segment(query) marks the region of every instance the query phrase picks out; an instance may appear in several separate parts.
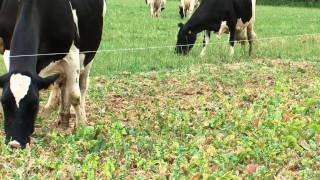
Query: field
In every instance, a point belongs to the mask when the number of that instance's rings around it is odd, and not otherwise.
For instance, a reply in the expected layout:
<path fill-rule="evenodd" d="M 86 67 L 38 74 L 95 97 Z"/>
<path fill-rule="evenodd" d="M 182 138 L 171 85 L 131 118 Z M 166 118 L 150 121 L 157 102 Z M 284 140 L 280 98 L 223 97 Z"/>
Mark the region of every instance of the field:
<path fill-rule="evenodd" d="M 0 179 L 167 179 L 320 179 L 320 13 L 320 9 L 264 6 L 258 6 L 256 29 L 259 39 L 257 43 L 256 56 L 250 57 L 239 46 L 234 57 L 229 57 L 226 36 L 220 40 L 212 38 L 210 47 L 205 57 L 200 58 L 200 46 L 196 47 L 187 57 L 174 54 L 174 48 L 179 20 L 178 9 L 179 1 L 169 1 L 161 19 L 152 19 L 143 0 L 111 0 L 108 4 L 108 10 L 101 50 L 116 50 L 99 53 L 92 70 L 91 86 L 89 90 L 87 109 L 89 124 L 74 131 L 55 128 L 58 115 L 57 108 L 48 113 L 40 112 L 31 146 L 23 150 L 11 150 L 4 143 L 4 131 L 0 130 Z M 49 92 L 43 92 L 41 104 L 46 102 Z M 124 51 L 128 48 L 143 48 L 131 51 Z M 202 42 L 202 35 L 199 35 L 198 43 Z"/>

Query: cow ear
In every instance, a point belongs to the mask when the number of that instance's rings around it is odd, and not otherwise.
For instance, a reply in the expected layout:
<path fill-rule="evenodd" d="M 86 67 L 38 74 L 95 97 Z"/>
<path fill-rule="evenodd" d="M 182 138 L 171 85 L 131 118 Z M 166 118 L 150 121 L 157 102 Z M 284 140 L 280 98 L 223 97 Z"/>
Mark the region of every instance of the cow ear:
<path fill-rule="evenodd" d="M 183 23 L 179 23 L 178 26 L 180 28 L 181 28 L 185 25 Z"/>
<path fill-rule="evenodd" d="M 0 88 L 3 88 L 6 82 L 7 83 L 9 79 L 9 74 L 8 73 L 3 75 L 0 77 Z"/>
<path fill-rule="evenodd" d="M 50 85 L 54 83 L 59 77 L 59 74 L 57 74 L 55 75 L 49 76 L 45 78 L 38 77 L 37 83 L 38 87 L 39 90 L 46 89 L 48 89 Z"/>

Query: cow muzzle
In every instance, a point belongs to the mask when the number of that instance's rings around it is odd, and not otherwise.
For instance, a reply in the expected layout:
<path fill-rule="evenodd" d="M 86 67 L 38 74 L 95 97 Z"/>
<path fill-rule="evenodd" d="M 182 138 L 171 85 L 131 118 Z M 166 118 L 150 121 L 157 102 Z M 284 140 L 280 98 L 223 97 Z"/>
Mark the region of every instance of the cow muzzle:
<path fill-rule="evenodd" d="M 17 141 L 15 139 L 14 141 L 10 141 L 8 144 L 10 148 L 14 149 L 18 149 L 21 148 L 21 144 Z"/>

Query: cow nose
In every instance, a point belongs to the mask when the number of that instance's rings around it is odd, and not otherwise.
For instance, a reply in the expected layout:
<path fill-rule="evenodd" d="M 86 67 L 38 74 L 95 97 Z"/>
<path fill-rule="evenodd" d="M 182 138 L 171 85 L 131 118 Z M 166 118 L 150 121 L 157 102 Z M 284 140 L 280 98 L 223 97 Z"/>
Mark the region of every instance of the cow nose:
<path fill-rule="evenodd" d="M 9 144 L 8 144 L 10 148 L 15 149 L 17 149 L 21 147 L 20 143 L 18 141 L 14 140 L 14 141 L 9 142 Z"/>

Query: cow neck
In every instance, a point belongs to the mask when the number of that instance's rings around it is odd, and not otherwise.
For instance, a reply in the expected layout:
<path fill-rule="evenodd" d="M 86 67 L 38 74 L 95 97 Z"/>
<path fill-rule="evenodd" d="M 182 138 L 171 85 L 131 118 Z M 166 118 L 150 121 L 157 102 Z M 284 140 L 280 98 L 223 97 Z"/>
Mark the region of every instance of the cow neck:
<path fill-rule="evenodd" d="M 185 27 L 187 31 L 192 31 L 192 33 L 196 33 L 197 34 L 205 30 L 206 30 L 204 26 L 202 26 L 202 21 L 198 18 L 193 18 L 197 16 L 192 16 L 188 22 L 186 23 Z"/>
<path fill-rule="evenodd" d="M 36 71 L 36 66 L 38 57 L 34 55 L 39 53 L 40 35 L 40 25 L 37 13 L 35 7 L 32 3 L 32 1 L 22 1 L 20 12 L 17 21 L 12 40 L 11 47 L 10 69 L 10 72 L 22 71 L 26 72 L 35 73 Z"/>

